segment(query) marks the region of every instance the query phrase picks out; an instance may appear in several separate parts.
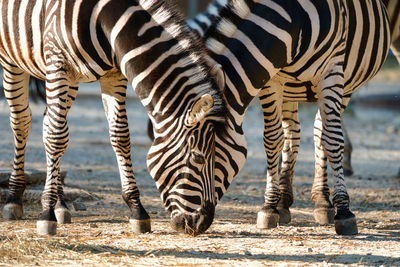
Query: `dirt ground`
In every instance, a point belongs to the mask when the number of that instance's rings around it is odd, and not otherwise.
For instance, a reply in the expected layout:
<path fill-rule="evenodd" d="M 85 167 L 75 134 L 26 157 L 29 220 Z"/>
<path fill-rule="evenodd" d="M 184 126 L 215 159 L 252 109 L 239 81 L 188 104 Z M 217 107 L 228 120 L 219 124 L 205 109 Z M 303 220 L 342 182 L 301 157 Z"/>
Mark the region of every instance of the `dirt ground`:
<path fill-rule="evenodd" d="M 313 221 L 310 195 L 314 169 L 312 122 L 316 108 L 313 104 L 301 105 L 302 141 L 294 180 L 295 200 L 292 210 L 292 222 L 288 225 L 269 230 L 258 230 L 255 226 L 256 214 L 262 203 L 265 184 L 265 156 L 261 137 L 263 126 L 260 108 L 256 100 L 248 109 L 244 126 L 249 148 L 248 159 L 245 166 L 217 207 L 215 221 L 206 233 L 195 238 L 174 232 L 169 225 L 168 215 L 162 207 L 157 190 L 146 169 L 145 158 L 150 142 L 146 135 L 146 117 L 143 106 L 131 95 L 127 105 L 134 147 L 133 151 L 136 176 L 142 196 L 142 202 L 152 218 L 152 233 L 138 235 L 131 232 L 128 220 L 129 212 L 120 195 L 120 184 L 116 160 L 108 139 L 108 129 L 100 99 L 92 95 L 99 90 L 97 84 L 82 86 L 80 94 L 69 115 L 70 143 L 62 162 L 62 169 L 67 171 L 66 186 L 68 192 L 79 192 L 71 195 L 69 205 L 72 209 L 73 223 L 68 225 L 59 225 L 57 235 L 53 237 L 40 237 L 35 233 L 36 219 L 40 211 L 39 191 L 31 190 L 26 196 L 24 221 L 11 222 L 0 219 L 0 266 L 33 265 L 120 265 L 155 266 L 205 266 L 209 265 L 236 266 L 314 265 L 329 266 L 351 265 L 358 266 L 400 266 L 400 87 L 397 80 L 400 70 L 386 69 L 354 96 L 354 103 L 344 116 L 354 147 L 353 159 L 354 175 L 346 178 L 352 209 L 357 216 L 359 235 L 344 237 L 335 235 L 334 226 L 319 226 Z M 26 169 L 45 170 L 45 156 L 41 136 L 43 103 L 32 104 L 34 119 L 27 149 Z M 6 102 L 2 100 L 0 104 L 0 170 L 10 170 L 13 149 Z M 375 94 L 392 95 L 391 99 L 399 109 L 380 109 L 372 107 L 368 99 L 374 99 Z M 74 211 L 72 201 L 86 205 L 86 211 Z M 0 203 L 0 209 L 4 204 L 4 197 Z"/>

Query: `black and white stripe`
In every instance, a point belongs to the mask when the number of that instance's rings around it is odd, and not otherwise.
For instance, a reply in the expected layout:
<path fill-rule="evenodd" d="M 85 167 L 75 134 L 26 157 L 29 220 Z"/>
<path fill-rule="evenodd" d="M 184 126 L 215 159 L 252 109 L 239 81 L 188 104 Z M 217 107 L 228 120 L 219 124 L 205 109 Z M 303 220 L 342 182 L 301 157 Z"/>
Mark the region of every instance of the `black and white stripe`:
<path fill-rule="evenodd" d="M 227 101 L 228 109 L 235 119 L 233 124 L 238 127 L 242 124 L 244 115 L 250 101 L 258 94 L 260 98 L 264 114 L 264 145 L 266 150 L 268 163 L 267 182 L 264 207 L 260 212 L 258 226 L 263 228 L 276 226 L 279 217 L 277 209 L 280 205 L 288 207 L 292 202 L 291 182 L 296 155 L 298 150 L 300 131 L 297 115 L 297 102 L 306 101 L 318 101 L 319 109 L 315 122 L 316 164 L 316 176 L 312 194 L 317 209 L 322 209 L 324 213 L 332 211 L 327 187 L 326 160 L 329 159 L 335 177 L 334 202 L 336 209 L 336 224 L 338 233 L 348 234 L 357 232 L 355 218 L 349 209 L 349 199 L 345 185 L 342 163 L 344 142 L 341 125 L 341 113 L 348 103 L 352 93 L 366 82 L 378 71 L 386 57 L 390 41 L 388 20 L 385 7 L 379 0 L 367 1 L 320 1 L 312 0 L 286 1 L 264 0 L 258 1 L 230 0 L 229 2 L 216 0 L 208 10 L 214 10 L 198 19 L 194 19 L 188 22 L 203 37 L 213 59 L 222 65 L 226 73 L 227 83 L 224 94 Z M 288 182 L 280 184 L 278 169 L 279 155 L 283 149 L 284 153 L 281 175 Z M 224 190 L 228 187 L 232 177 L 225 177 Z M 286 204 L 278 202 L 288 196 Z"/>
<path fill-rule="evenodd" d="M 214 177 L 214 143 L 216 130 L 223 127 L 225 117 L 223 100 L 214 79 L 208 74 L 209 68 L 203 58 L 201 48 L 183 22 L 182 17 L 164 1 L 154 0 L 129 1 L 125 0 L 101 0 L 51 1 L 5 0 L 0 2 L 1 13 L 0 42 L 0 62 L 4 69 L 4 91 L 11 110 L 11 123 L 15 138 L 14 170 L 10 182 L 10 194 L 4 209 L 5 217 L 17 219 L 22 216 L 22 195 L 25 187 L 24 174 L 24 164 L 25 146 L 31 121 L 27 87 L 29 75 L 46 81 L 46 95 L 47 109 L 43 123 L 43 137 L 47 158 L 47 179 L 42 198 L 43 211 L 38 224 L 39 233 L 54 234 L 56 217 L 61 221 L 68 221 L 69 214 L 62 197 L 56 206 L 57 196 L 62 196 L 62 187 L 59 177 L 60 160 L 68 144 L 68 133 L 67 114 L 78 92 L 78 83 L 100 80 L 103 103 L 109 124 L 110 140 L 116 154 L 121 178 L 123 197 L 132 211 L 132 220 L 145 223 L 139 231 L 149 231 L 149 217 L 141 204 L 132 166 L 128 125 L 125 104 L 127 82 L 131 83 L 146 109 L 155 127 L 155 139 L 150 149 L 147 160 L 149 171 L 155 181 L 166 209 L 171 213 L 173 226 L 178 230 L 196 234 L 205 231 L 213 221 L 215 200 Z"/>

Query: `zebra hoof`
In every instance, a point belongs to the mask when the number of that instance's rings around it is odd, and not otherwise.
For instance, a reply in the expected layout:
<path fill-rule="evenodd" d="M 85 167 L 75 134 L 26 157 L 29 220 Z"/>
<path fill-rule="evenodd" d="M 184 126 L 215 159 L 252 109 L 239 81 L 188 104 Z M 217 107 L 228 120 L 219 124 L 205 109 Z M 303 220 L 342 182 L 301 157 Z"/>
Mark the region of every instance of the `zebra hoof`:
<path fill-rule="evenodd" d="M 22 219 L 23 213 L 23 209 L 22 205 L 13 203 L 9 203 L 5 205 L 3 209 L 3 218 L 10 220 L 18 220 Z"/>
<path fill-rule="evenodd" d="M 289 209 L 285 208 L 280 208 L 278 207 L 277 209 L 279 213 L 279 225 L 283 225 L 287 224 L 291 222 L 291 214 Z"/>
<path fill-rule="evenodd" d="M 55 221 L 50 221 L 40 220 L 38 221 L 37 222 L 37 234 L 42 235 L 56 235 L 57 226 L 57 222 Z"/>
<path fill-rule="evenodd" d="M 257 214 L 257 228 L 260 229 L 265 229 L 276 228 L 278 224 L 279 220 L 279 214 L 277 210 L 272 208 L 262 208 Z"/>
<path fill-rule="evenodd" d="M 335 228 L 336 233 L 339 235 L 354 235 L 358 234 L 358 231 L 356 219 L 355 215 L 349 210 L 339 210 L 338 209 L 337 214 L 334 218 Z"/>
<path fill-rule="evenodd" d="M 322 225 L 334 224 L 334 219 L 335 213 L 334 208 L 316 208 L 318 209 L 314 209 L 313 213 L 315 221 L 319 224 Z"/>
<path fill-rule="evenodd" d="M 355 216 L 354 218 L 351 218 L 339 220 L 335 220 L 335 230 L 338 235 L 354 235 L 358 234 L 358 229 L 357 224 Z"/>
<path fill-rule="evenodd" d="M 67 224 L 71 223 L 71 214 L 69 210 L 65 208 L 57 208 L 59 209 L 55 209 L 55 214 L 57 221 L 58 224 Z"/>
<path fill-rule="evenodd" d="M 133 230 L 133 232 L 138 234 L 151 232 L 151 220 L 149 219 L 141 219 L 143 220 L 135 219 L 130 219 L 129 221 Z"/>

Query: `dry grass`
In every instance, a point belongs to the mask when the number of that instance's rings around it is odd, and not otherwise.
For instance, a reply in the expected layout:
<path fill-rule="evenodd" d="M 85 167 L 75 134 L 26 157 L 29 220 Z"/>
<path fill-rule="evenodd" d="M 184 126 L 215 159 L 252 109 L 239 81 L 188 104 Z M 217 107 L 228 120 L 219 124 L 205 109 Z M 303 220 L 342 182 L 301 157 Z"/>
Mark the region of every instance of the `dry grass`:
<path fill-rule="evenodd" d="M 336 235 L 332 226 L 325 227 L 316 225 L 313 221 L 311 206 L 299 206 L 292 208 L 293 222 L 288 226 L 281 226 L 276 229 L 266 230 L 255 229 L 254 221 L 258 206 L 243 195 L 248 185 L 236 185 L 227 196 L 227 200 L 218 207 L 216 221 L 207 233 L 194 238 L 187 235 L 176 233 L 170 228 L 165 213 L 160 209 L 152 211 L 152 233 L 138 235 L 131 232 L 126 207 L 117 203 L 111 208 L 97 205 L 93 202 L 87 201 L 88 211 L 73 212 L 73 224 L 58 226 L 57 237 L 38 237 L 35 232 L 35 218 L 40 205 L 27 205 L 25 213 L 27 220 L 12 222 L 0 221 L 0 265 L 14 266 L 19 265 L 38 265 L 42 266 L 77 265 L 101 266 L 118 265 L 153 266 L 205 266 L 209 265 L 244 266 L 266 266 L 280 264 L 286 264 L 306 266 L 310 264 L 325 265 L 351 264 L 356 265 L 400 265 L 400 213 L 384 202 L 383 211 L 378 211 L 372 206 L 381 201 L 381 191 L 374 192 L 364 188 L 359 194 L 365 197 L 357 198 L 365 210 L 356 204 L 360 235 L 350 237 L 341 237 Z M 296 194 L 300 203 L 309 197 L 301 194 L 305 188 L 301 186 L 309 177 L 297 177 Z M 145 203 L 152 202 L 150 197 Z M 389 202 L 395 201 L 392 196 Z"/>

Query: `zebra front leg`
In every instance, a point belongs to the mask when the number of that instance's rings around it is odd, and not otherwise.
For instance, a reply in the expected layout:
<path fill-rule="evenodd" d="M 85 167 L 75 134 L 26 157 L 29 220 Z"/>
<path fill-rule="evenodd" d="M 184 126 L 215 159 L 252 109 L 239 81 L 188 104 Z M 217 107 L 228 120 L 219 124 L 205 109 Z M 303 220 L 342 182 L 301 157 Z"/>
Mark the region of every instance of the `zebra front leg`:
<path fill-rule="evenodd" d="M 29 75 L 18 68 L 10 65 L 5 65 L 3 68 L 3 84 L 5 96 L 10 109 L 10 123 L 14 137 L 14 155 L 13 168 L 9 182 L 9 193 L 3 211 L 3 218 L 11 220 L 17 220 L 22 218 L 23 214 L 23 207 L 22 200 L 24 191 L 26 186 L 24 172 L 24 166 L 26 142 L 30 129 L 32 118 L 31 112 L 28 101 L 28 91 Z"/>
<path fill-rule="evenodd" d="M 139 190 L 136 183 L 133 170 L 131 158 L 131 146 L 129 130 L 125 104 L 127 80 L 120 74 L 119 75 L 114 73 L 114 75 L 108 76 L 101 79 L 100 82 L 102 90 L 102 96 L 103 104 L 109 125 L 110 141 L 117 159 L 121 181 L 122 191 L 122 197 L 129 207 L 131 212 L 130 221 L 133 231 L 137 233 L 151 232 L 151 224 L 149 215 L 141 204 Z"/>
<path fill-rule="evenodd" d="M 279 220 L 279 214 L 277 207 L 281 195 L 278 182 L 279 169 L 279 160 L 282 150 L 284 142 L 284 136 L 282 126 L 282 92 L 280 85 L 272 82 L 268 86 L 262 89 L 259 95 L 263 110 L 264 116 L 264 145 L 267 157 L 267 177 L 266 190 L 264 196 L 265 201 L 262 208 L 257 215 L 257 228 L 264 229 L 277 227 Z"/>
<path fill-rule="evenodd" d="M 55 214 L 57 221 L 58 224 L 68 224 L 72 222 L 71 214 L 65 200 L 63 188 L 63 184 L 61 181 L 58 183 L 57 190 L 57 196 L 58 194 L 57 202 L 55 208 Z M 67 107 L 67 112 L 69 112 L 69 110 L 77 94 L 78 88 L 78 86 L 69 86 L 69 91 L 68 96 L 70 104 Z"/>
<path fill-rule="evenodd" d="M 318 102 L 320 115 L 322 120 L 321 137 L 322 146 L 332 167 L 335 178 L 333 200 L 336 210 L 336 214 L 334 218 L 336 233 L 342 235 L 352 235 L 358 233 L 357 225 L 355 215 L 350 211 L 349 204 L 349 197 L 344 180 L 343 165 L 342 167 L 343 157 L 343 152 L 344 144 L 341 121 L 341 112 L 343 97 L 343 86 L 344 82 L 342 68 L 342 64 L 338 64 L 334 70 L 324 79 Z"/>
<path fill-rule="evenodd" d="M 282 154 L 282 160 L 280 174 L 279 185 L 281 196 L 277 207 L 279 214 L 279 224 L 288 224 L 291 220 L 290 207 L 293 203 L 293 189 L 292 185 L 294 173 L 294 169 L 297 158 L 300 140 L 300 124 L 298 118 L 298 102 L 284 102 L 282 114 L 283 118 L 282 122 L 284 134 L 284 144 Z"/>
<path fill-rule="evenodd" d="M 314 181 L 311 194 L 311 197 L 314 203 L 314 211 L 313 213 L 315 221 L 321 225 L 333 224 L 334 222 L 335 211 L 331 201 L 330 200 L 330 191 L 327 178 L 327 154 L 323 147 L 322 140 L 322 132 L 323 126 L 321 117 L 319 111 L 318 111 L 315 118 L 314 125 L 314 134 L 315 156 L 315 170 Z"/>
<path fill-rule="evenodd" d="M 61 158 L 67 147 L 69 139 L 69 131 L 67 121 L 67 114 L 71 106 L 75 99 L 77 92 L 78 84 L 73 83 L 72 87 L 68 79 L 66 68 L 49 69 L 46 85 L 46 95 L 47 109 L 43 121 L 43 139 L 46 151 L 47 169 L 47 176 L 44 190 L 42 196 L 42 212 L 37 223 L 37 232 L 41 235 L 55 235 L 57 227 L 57 218 L 67 217 L 69 212 L 64 205 L 56 206 L 59 194 L 63 187 L 60 178 L 60 164 Z M 57 214 L 55 211 L 57 208 Z"/>

